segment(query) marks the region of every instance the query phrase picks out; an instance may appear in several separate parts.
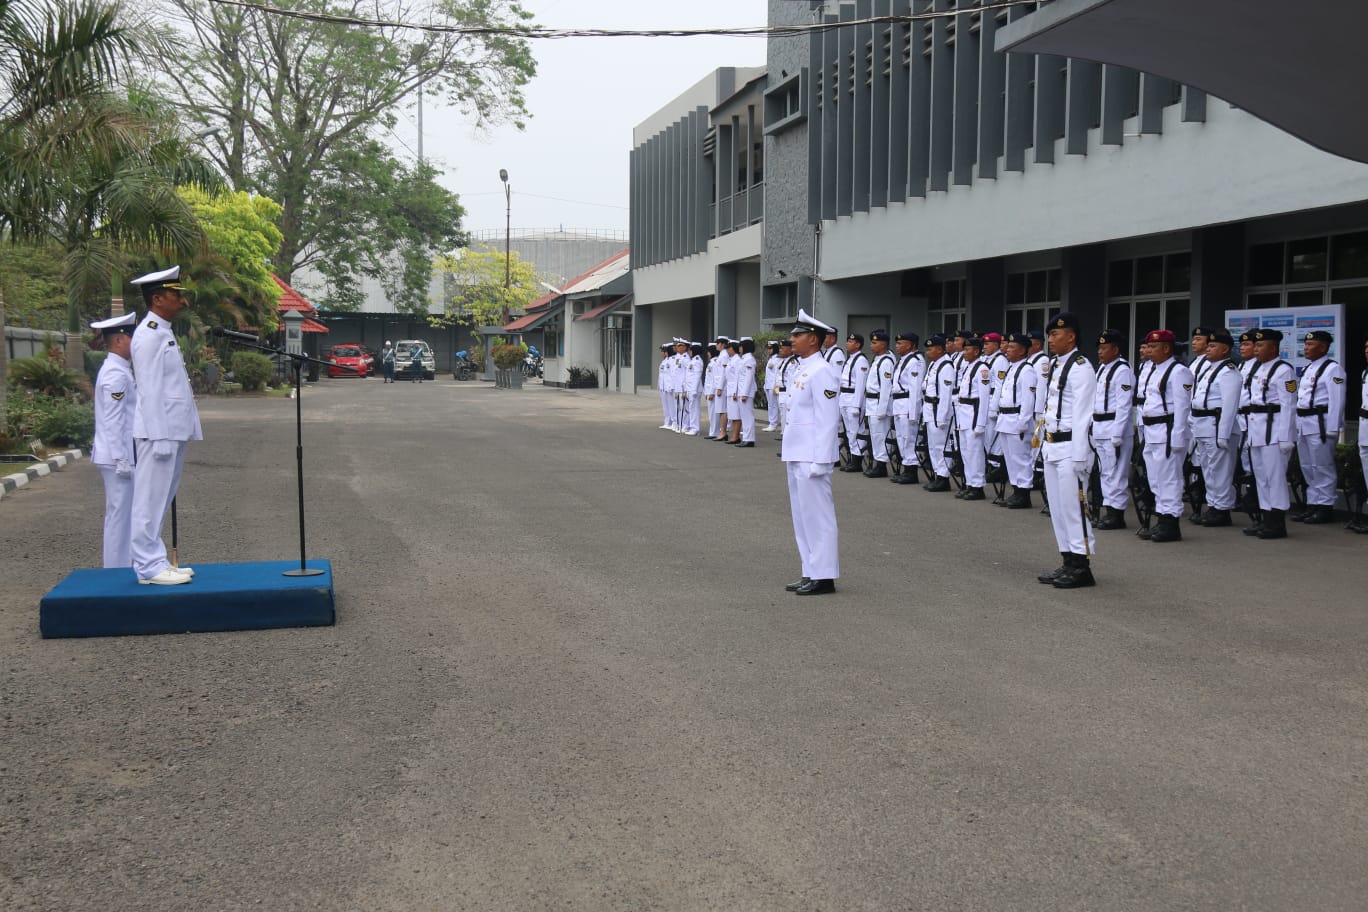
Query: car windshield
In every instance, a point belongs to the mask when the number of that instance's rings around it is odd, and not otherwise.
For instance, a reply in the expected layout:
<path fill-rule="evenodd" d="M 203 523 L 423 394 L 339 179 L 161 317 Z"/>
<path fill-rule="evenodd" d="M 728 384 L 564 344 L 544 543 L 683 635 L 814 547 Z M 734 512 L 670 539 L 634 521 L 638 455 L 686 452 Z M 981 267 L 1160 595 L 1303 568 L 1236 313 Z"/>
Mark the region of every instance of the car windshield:
<path fill-rule="evenodd" d="M 336 347 L 333 352 L 335 357 L 360 357 L 360 351 L 354 347 Z"/>

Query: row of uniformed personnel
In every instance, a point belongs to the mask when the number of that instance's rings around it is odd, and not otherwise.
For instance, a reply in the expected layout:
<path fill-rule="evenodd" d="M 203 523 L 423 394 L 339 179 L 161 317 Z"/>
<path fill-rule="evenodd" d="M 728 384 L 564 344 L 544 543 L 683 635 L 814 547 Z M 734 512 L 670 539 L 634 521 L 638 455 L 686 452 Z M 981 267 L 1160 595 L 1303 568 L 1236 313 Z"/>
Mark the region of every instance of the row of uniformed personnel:
<path fill-rule="evenodd" d="M 757 385 L 755 342 L 751 336 L 734 339 L 721 335 L 709 346 L 675 337 L 672 342 L 662 344 L 657 383 L 663 415 L 661 428 L 690 436 L 700 435 L 702 403 L 707 402 L 709 439 L 745 447 L 754 447 L 755 435 L 754 401 Z"/>

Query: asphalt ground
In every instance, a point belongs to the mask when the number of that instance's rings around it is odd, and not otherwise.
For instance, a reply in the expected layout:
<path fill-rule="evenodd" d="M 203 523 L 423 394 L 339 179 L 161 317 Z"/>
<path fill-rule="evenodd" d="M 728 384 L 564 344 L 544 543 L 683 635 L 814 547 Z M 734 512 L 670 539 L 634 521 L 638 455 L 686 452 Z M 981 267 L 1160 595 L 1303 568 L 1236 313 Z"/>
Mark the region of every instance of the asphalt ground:
<path fill-rule="evenodd" d="M 783 472 L 769 436 L 749 451 L 661 432 L 656 398 L 452 382 L 384 385 L 375 379 L 325 381 L 305 390 L 310 555 L 334 561 L 339 618 L 335 628 L 202 635 L 41 641 L 37 602 L 72 568 L 99 563 L 100 478 L 86 461 L 7 496 L 0 507 L 0 902 L 4 910 L 362 909 L 369 910 L 1363 910 L 1368 907 L 1368 618 L 1364 596 L 1367 540 L 1333 526 L 1299 527 L 1282 543 L 1185 525 L 1182 544 L 1147 544 L 1128 532 L 1100 533 L 1097 589 L 1061 593 L 1033 579 L 1059 562 L 1046 518 L 838 473 L 842 574 L 836 596 L 800 599 L 782 590 L 798 573 Z M 293 401 L 218 398 L 200 403 L 207 441 L 192 445 L 179 500 L 183 563 L 288 559 L 296 556 Z"/>

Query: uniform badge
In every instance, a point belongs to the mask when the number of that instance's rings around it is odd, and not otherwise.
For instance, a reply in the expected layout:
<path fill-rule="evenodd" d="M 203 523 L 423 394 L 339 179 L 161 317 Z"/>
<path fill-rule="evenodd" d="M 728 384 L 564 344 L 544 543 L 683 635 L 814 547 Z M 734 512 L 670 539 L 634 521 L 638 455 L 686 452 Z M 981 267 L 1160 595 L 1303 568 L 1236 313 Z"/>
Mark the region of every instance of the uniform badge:
<path fill-rule="evenodd" d="M 155 321 L 148 321 L 147 327 L 154 330 L 158 328 L 158 323 Z"/>
<path fill-rule="evenodd" d="M 170 339 L 172 340 L 168 340 L 168 346 L 171 347 L 175 347 L 175 339 Z"/>
<path fill-rule="evenodd" d="M 827 389 L 822 391 L 827 399 L 832 399 L 836 398 L 837 394 L 835 390 Z"/>
<path fill-rule="evenodd" d="M 1285 386 L 1287 392 L 1291 393 L 1295 393 L 1297 390 L 1297 383 L 1294 379 L 1293 381 L 1286 381 Z"/>
<path fill-rule="evenodd" d="M 890 372 L 885 372 L 883 375 L 885 379 L 891 379 L 892 377 L 892 373 Z"/>
<path fill-rule="evenodd" d="M 997 375 L 999 380 L 1005 380 L 1007 375 L 1007 371 L 999 371 Z"/>
<path fill-rule="evenodd" d="M 1183 384 L 1183 386 L 1184 390 L 1189 392 L 1193 389 L 1193 385 L 1189 384 Z"/>
<path fill-rule="evenodd" d="M 120 401 L 125 397 L 125 392 L 111 392 L 112 398 L 116 401 Z"/>
<path fill-rule="evenodd" d="M 1345 378 L 1341 377 L 1333 377 L 1333 382 L 1337 384 L 1342 384 L 1345 382 Z"/>
<path fill-rule="evenodd" d="M 1080 354 L 1075 361 L 1076 364 L 1081 365 L 1086 363 L 1086 358 Z"/>
<path fill-rule="evenodd" d="M 984 369 L 981 373 L 981 377 L 984 382 L 988 382 L 990 378 L 990 370 Z"/>
<path fill-rule="evenodd" d="M 1129 385 L 1122 384 L 1121 386 L 1124 392 L 1125 391 L 1131 391 L 1132 387 Z"/>

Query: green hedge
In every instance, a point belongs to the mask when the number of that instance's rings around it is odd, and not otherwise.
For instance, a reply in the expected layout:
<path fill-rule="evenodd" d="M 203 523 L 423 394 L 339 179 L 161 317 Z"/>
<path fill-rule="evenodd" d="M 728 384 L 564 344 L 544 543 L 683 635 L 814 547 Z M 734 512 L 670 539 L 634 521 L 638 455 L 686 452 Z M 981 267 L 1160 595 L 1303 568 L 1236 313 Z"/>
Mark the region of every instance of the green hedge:
<path fill-rule="evenodd" d="M 232 367 L 235 381 L 241 384 L 245 391 L 257 391 L 263 389 L 274 374 L 274 369 L 270 359 L 265 355 L 256 352 L 240 351 L 233 354 Z"/>

